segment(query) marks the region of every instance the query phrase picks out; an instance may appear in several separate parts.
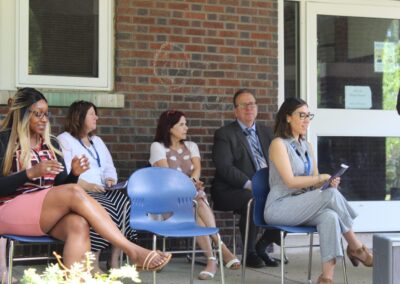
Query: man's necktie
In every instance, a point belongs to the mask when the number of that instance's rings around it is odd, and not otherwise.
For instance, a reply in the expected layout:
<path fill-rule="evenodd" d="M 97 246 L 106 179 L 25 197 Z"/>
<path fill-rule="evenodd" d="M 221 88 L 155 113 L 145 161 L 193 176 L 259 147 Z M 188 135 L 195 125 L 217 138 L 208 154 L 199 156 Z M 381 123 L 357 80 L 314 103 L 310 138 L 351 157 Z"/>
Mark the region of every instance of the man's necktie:
<path fill-rule="evenodd" d="M 257 170 L 267 167 L 266 159 L 265 158 L 262 151 L 257 137 L 254 129 L 248 127 L 245 131 L 246 135 L 247 133 L 248 140 L 250 143 L 251 149 L 255 160 L 257 165 Z"/>

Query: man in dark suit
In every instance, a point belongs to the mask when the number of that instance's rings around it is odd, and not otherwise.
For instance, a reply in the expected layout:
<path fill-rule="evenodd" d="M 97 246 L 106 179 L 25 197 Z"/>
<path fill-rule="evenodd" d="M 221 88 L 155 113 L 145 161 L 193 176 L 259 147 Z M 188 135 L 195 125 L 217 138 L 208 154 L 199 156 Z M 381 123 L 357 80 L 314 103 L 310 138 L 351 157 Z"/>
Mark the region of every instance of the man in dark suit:
<path fill-rule="evenodd" d="M 251 180 L 255 172 L 261 168 L 267 167 L 268 157 L 268 149 L 273 136 L 272 130 L 261 124 L 255 122 L 257 115 L 257 106 L 255 98 L 251 91 L 246 89 L 241 89 L 236 92 L 233 99 L 236 121 L 222 127 L 215 132 L 212 154 L 213 159 L 216 169 L 215 177 L 211 191 L 211 195 L 214 202 L 214 209 L 224 211 L 230 211 L 232 210 L 241 215 L 239 224 L 242 241 L 244 241 L 247 210 L 248 201 L 252 198 L 251 187 L 252 189 Z M 279 266 L 277 260 L 269 257 L 266 251 L 267 246 L 274 241 L 278 243 L 279 237 L 279 231 L 273 230 L 265 231 L 262 237 L 256 244 L 257 233 L 258 229 L 254 226 L 252 215 L 250 221 L 247 262 L 247 266 L 257 268 L 263 267 L 264 263 L 268 266 Z"/>

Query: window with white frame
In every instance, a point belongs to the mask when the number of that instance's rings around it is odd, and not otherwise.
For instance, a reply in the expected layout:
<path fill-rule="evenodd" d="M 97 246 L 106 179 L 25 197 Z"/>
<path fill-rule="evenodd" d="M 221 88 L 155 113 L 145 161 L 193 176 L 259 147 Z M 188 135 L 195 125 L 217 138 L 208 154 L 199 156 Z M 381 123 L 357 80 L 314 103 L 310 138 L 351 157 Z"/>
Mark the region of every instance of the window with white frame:
<path fill-rule="evenodd" d="M 50 88 L 61 88 L 111 90 L 113 85 L 113 0 L 107 0 L 17 0 L 16 8 L 16 86 L 30 86 Z"/>
<path fill-rule="evenodd" d="M 284 60 L 284 82 L 285 98 L 290 97 L 300 97 L 300 90 L 301 86 L 300 83 L 300 36 L 300 8 L 299 1 L 285 0 L 283 8 L 284 10 L 283 16 L 284 18 Z"/>

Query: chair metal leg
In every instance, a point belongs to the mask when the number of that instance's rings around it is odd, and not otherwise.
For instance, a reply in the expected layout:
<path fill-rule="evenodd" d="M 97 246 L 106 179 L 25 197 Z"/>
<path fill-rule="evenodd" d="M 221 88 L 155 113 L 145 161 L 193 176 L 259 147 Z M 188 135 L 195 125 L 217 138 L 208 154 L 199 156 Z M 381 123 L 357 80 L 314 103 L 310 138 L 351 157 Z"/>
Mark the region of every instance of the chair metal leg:
<path fill-rule="evenodd" d="M 281 230 L 280 233 L 281 245 L 280 249 L 281 267 L 281 284 L 284 284 L 285 279 L 284 278 L 284 268 L 285 264 L 284 260 L 284 256 L 285 238 L 284 231 Z"/>
<path fill-rule="evenodd" d="M 236 215 L 234 211 L 233 213 L 233 255 L 237 256 L 236 255 Z"/>
<path fill-rule="evenodd" d="M 6 283 L 12 283 L 13 266 L 14 248 L 14 242 L 13 240 L 9 240 L 9 252 L 8 269 L 8 282 Z"/>
<path fill-rule="evenodd" d="M 157 241 L 157 237 L 154 233 L 153 238 L 153 250 L 156 251 L 157 247 L 156 249 Z M 154 271 L 153 272 L 153 284 L 156 284 L 157 280 L 156 277 L 156 273 L 158 272 Z"/>
<path fill-rule="evenodd" d="M 311 284 L 312 284 L 311 275 L 312 259 L 313 242 L 313 238 L 314 234 L 312 233 L 310 233 L 310 241 L 309 256 L 308 273 L 308 283 Z"/>
<path fill-rule="evenodd" d="M 123 215 L 123 220 L 122 231 L 121 231 L 124 236 L 125 236 L 126 228 L 126 223 L 128 212 L 127 213 L 128 203 L 126 203 L 124 204 Z M 120 251 L 119 260 L 120 267 L 122 267 L 123 263 L 123 257 L 124 253 L 121 249 Z"/>
<path fill-rule="evenodd" d="M 190 284 L 193 284 L 194 278 L 194 269 L 195 259 L 196 241 L 196 237 L 193 237 L 193 243 L 192 254 L 191 267 L 190 280 Z M 198 208 L 198 204 L 196 200 L 193 200 L 195 210 L 194 215 L 196 223 L 198 223 L 197 222 L 198 214 L 197 216 Z"/>
<path fill-rule="evenodd" d="M 241 284 L 244 284 L 245 282 L 245 274 L 246 264 L 248 241 L 249 230 L 250 214 L 251 205 L 253 201 L 253 199 L 250 199 L 247 206 L 247 215 L 246 222 L 245 237 L 244 246 L 242 254 L 242 267 L 241 280 Z"/>
<path fill-rule="evenodd" d="M 341 239 L 341 246 L 343 254 L 342 261 L 343 275 L 344 279 L 344 283 L 347 284 L 348 284 L 347 269 L 345 257 L 345 252 L 343 244 L 343 239 Z"/>
<path fill-rule="evenodd" d="M 192 254 L 191 267 L 190 280 L 190 284 L 193 284 L 194 280 L 194 270 L 195 258 L 196 242 L 196 237 L 193 237 L 193 243 Z"/>
<path fill-rule="evenodd" d="M 222 241 L 219 233 L 217 234 L 218 242 L 218 253 L 220 265 L 221 283 L 224 284 L 225 282 L 224 271 L 224 267 L 222 251 Z"/>
<path fill-rule="evenodd" d="M 161 251 L 165 252 L 166 250 L 166 239 L 164 236 L 163 241 L 162 247 L 163 245 L 163 250 Z"/>

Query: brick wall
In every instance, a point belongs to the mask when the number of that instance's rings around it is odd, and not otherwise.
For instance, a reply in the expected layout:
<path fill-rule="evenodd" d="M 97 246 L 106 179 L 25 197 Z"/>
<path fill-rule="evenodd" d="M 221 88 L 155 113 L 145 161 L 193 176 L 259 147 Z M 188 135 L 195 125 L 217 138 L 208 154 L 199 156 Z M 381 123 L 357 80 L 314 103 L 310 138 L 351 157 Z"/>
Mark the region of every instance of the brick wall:
<path fill-rule="evenodd" d="M 232 95 L 239 87 L 247 87 L 255 90 L 259 106 L 259 119 L 272 124 L 272 113 L 276 111 L 277 92 L 277 1 L 239 1 L 221 0 L 209 1 L 203 0 L 187 1 L 116 1 L 116 91 L 126 94 L 125 110 L 113 111 L 117 117 L 115 121 L 118 126 L 100 126 L 100 133 L 107 137 L 122 175 L 128 175 L 132 170 L 146 165 L 149 154 L 149 146 L 154 136 L 157 118 L 161 112 L 167 109 L 179 109 L 186 113 L 190 128 L 188 137 L 199 144 L 203 159 L 203 176 L 209 182 L 214 170 L 210 155 L 214 130 L 233 118 Z"/>
<path fill-rule="evenodd" d="M 149 154 L 149 147 L 154 136 L 157 119 L 160 113 L 167 109 L 179 109 L 186 113 L 189 124 L 189 138 L 199 144 L 202 156 L 203 178 L 209 187 L 215 169 L 211 160 L 211 151 L 214 131 L 221 126 L 233 119 L 232 95 L 238 88 L 247 87 L 255 90 L 259 108 L 259 119 L 272 126 L 272 115 L 277 108 L 277 1 L 200 0 L 186 1 L 144 1 L 122 0 L 116 2 L 116 91 L 126 94 L 125 110 L 115 111 L 117 126 L 100 126 L 100 133 L 107 138 L 121 175 L 126 176 L 133 170 L 146 165 Z M 218 222 L 227 234 L 231 232 L 225 227 L 229 222 Z"/>
<path fill-rule="evenodd" d="M 132 171 L 146 165 L 149 157 L 149 148 L 154 136 L 157 119 L 161 112 L 167 109 L 179 109 L 186 113 L 189 124 L 189 138 L 198 144 L 202 155 L 203 179 L 209 187 L 214 171 L 211 159 L 211 151 L 214 131 L 233 118 L 232 94 L 239 88 L 246 87 L 255 91 L 259 107 L 259 119 L 272 126 L 272 117 L 277 108 L 277 1 L 269 0 L 214 0 L 164 1 L 116 0 L 115 26 L 116 30 L 115 53 L 115 92 L 126 94 L 124 109 L 99 109 L 98 133 L 106 142 L 111 151 L 117 168 L 122 179 L 128 177 Z M 53 132 L 59 134 L 62 130 L 61 126 L 66 109 L 53 109 Z M 225 224 L 219 223 L 224 230 Z"/>

